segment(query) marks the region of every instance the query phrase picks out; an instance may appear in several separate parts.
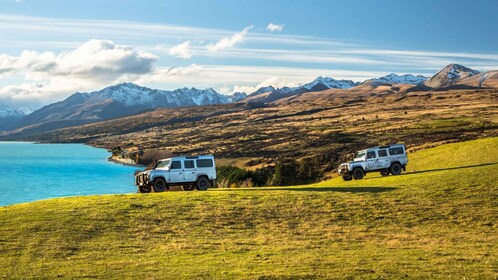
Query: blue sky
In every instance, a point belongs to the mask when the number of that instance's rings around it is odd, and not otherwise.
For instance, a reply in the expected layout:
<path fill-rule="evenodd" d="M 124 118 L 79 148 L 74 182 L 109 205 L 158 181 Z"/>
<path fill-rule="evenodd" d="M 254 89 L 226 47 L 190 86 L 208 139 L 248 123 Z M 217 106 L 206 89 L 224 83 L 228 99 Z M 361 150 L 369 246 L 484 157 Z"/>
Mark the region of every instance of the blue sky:
<path fill-rule="evenodd" d="M 357 1 L 184 1 L 96 1 L 0 0 L 0 102 L 17 106 L 37 106 L 59 100 L 76 91 L 94 90 L 119 82 L 134 82 L 151 87 L 170 89 L 186 86 L 211 87 L 221 92 L 250 91 L 262 85 L 291 86 L 308 82 L 318 75 L 360 81 L 394 72 L 430 75 L 446 65 L 455 62 L 483 71 L 498 69 L 498 1 Z"/>

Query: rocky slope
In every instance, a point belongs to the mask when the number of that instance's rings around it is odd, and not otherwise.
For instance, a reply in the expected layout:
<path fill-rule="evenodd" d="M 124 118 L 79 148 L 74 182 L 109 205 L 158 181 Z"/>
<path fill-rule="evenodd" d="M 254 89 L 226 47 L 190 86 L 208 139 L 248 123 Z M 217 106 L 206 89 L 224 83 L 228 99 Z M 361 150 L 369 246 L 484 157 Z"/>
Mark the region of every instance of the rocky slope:
<path fill-rule="evenodd" d="M 480 74 L 480 72 L 466 67 L 458 64 L 450 64 L 442 69 L 422 84 L 426 86 L 432 88 L 439 88 L 451 86 L 461 79 L 462 79 Z"/>

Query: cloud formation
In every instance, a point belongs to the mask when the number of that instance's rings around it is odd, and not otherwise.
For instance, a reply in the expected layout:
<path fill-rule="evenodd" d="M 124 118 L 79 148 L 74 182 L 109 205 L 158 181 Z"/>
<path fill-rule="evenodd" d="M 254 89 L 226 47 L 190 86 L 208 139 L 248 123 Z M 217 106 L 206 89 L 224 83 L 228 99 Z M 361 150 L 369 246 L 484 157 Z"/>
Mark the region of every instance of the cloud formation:
<path fill-rule="evenodd" d="M 23 105 L 35 105 L 57 100 L 66 94 L 79 90 L 91 89 L 95 87 L 106 86 L 126 77 L 133 77 L 153 72 L 155 63 L 158 57 L 150 53 L 135 50 L 126 46 L 119 46 L 108 40 L 94 40 L 86 42 L 72 51 L 63 51 L 58 54 L 51 52 L 23 51 L 20 56 L 0 55 L 0 76 L 14 76 L 18 78 L 23 78 L 25 82 L 17 85 L 8 85 L 0 88 L 0 103 Z"/>
<path fill-rule="evenodd" d="M 190 49 L 191 41 L 186 41 L 182 43 L 173 47 L 169 50 L 169 54 L 175 57 L 182 59 L 190 59 L 193 55 L 193 54 Z"/>
<path fill-rule="evenodd" d="M 273 86 L 274 88 L 291 87 L 295 87 L 301 85 L 301 83 L 294 81 L 289 81 L 286 79 L 279 77 L 271 77 L 258 84 L 254 86 L 240 85 L 235 85 L 233 88 L 233 92 L 244 92 L 248 94 L 252 93 L 258 90 L 259 88 L 264 87 Z"/>
<path fill-rule="evenodd" d="M 269 23 L 266 28 L 271 32 L 275 32 L 276 31 L 281 32 L 283 29 L 285 25 L 284 24 L 280 24 L 279 26 L 279 24 Z"/>
<path fill-rule="evenodd" d="M 242 30 L 243 31 L 237 32 L 230 37 L 227 37 L 222 39 L 215 44 L 210 44 L 205 47 L 210 51 L 215 52 L 224 49 L 229 48 L 234 46 L 238 43 L 244 40 L 245 37 L 249 31 L 249 30 L 253 28 L 253 25 L 246 27 Z"/>

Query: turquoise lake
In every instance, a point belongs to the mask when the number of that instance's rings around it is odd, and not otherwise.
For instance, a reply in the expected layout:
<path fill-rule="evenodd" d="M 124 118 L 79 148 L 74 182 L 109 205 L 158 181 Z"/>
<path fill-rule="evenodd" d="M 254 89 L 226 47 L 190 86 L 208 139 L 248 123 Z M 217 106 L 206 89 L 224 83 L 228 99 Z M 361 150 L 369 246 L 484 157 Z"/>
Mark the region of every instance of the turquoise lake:
<path fill-rule="evenodd" d="M 133 193 L 138 191 L 134 184 L 134 172 L 139 167 L 132 167 L 116 164 L 106 160 L 111 154 L 104 149 L 100 149 L 81 144 L 38 144 L 23 142 L 0 142 L 0 205 L 6 205 L 58 197 L 102 194 Z"/>

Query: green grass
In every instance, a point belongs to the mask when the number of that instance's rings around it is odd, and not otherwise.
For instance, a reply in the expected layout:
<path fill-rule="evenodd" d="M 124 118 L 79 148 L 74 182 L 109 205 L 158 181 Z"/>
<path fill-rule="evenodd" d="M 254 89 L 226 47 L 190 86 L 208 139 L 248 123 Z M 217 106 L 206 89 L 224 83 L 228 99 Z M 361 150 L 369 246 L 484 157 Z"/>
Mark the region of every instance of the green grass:
<path fill-rule="evenodd" d="M 446 145 L 409 154 L 408 173 L 382 178 L 376 174 L 370 174 L 362 181 L 344 182 L 339 178 L 308 186 L 219 190 L 203 192 L 173 192 L 158 194 L 113 195 L 54 199 L 0 208 L 0 277 L 9 278 L 161 278 L 208 279 L 231 278 L 256 279 L 374 278 L 465 279 L 497 279 L 498 271 L 498 137 Z"/>

